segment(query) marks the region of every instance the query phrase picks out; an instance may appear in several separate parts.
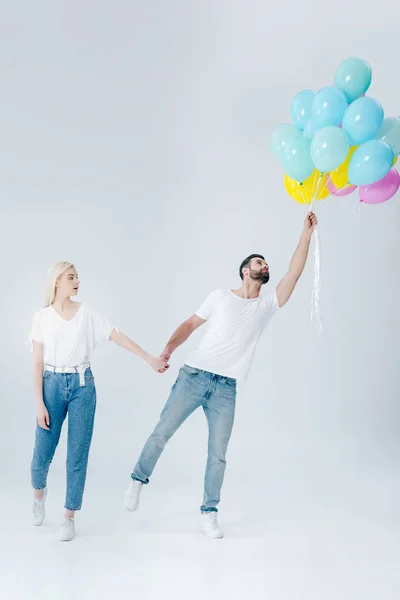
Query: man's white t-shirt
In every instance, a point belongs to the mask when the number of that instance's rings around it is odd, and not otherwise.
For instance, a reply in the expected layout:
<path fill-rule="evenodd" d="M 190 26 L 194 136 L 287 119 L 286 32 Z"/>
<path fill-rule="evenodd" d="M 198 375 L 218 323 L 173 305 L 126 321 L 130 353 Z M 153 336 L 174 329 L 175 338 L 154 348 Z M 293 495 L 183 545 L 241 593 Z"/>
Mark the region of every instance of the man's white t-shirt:
<path fill-rule="evenodd" d="M 108 340 L 114 328 L 101 314 L 82 303 L 77 312 L 71 320 L 64 320 L 51 305 L 36 312 L 33 318 L 32 327 L 29 339 L 32 345 L 33 340 L 43 344 L 43 363 L 58 367 L 72 367 L 80 365 L 90 360 L 97 344 L 101 339 Z"/>
<path fill-rule="evenodd" d="M 189 366 L 220 375 L 242 381 L 246 379 L 259 338 L 279 308 L 276 293 L 262 295 L 252 299 L 245 299 L 241 298 L 228 289 L 219 289 L 210 294 L 203 304 L 195 314 L 201 318 L 208 321 L 208 329 L 195 351 L 191 353 L 186 362 Z"/>

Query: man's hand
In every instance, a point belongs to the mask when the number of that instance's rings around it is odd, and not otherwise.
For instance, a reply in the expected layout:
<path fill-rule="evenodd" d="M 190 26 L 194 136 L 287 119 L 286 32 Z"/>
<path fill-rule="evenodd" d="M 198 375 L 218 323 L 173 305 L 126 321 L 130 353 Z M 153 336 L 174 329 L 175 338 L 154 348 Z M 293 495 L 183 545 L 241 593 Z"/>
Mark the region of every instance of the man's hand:
<path fill-rule="evenodd" d="M 167 347 L 166 347 L 160 357 L 161 360 L 164 361 L 165 365 L 165 367 L 158 372 L 163 373 L 167 371 L 170 365 L 169 366 L 169 362 L 171 355 L 171 353 Z"/>
<path fill-rule="evenodd" d="M 309 235 L 311 236 L 315 229 L 318 223 L 316 215 L 312 212 L 309 212 L 306 217 L 304 223 L 304 233 Z"/>
<path fill-rule="evenodd" d="M 160 373 L 164 373 L 169 367 L 169 366 L 166 361 L 161 358 L 150 356 L 148 362 L 149 364 L 155 372 Z"/>

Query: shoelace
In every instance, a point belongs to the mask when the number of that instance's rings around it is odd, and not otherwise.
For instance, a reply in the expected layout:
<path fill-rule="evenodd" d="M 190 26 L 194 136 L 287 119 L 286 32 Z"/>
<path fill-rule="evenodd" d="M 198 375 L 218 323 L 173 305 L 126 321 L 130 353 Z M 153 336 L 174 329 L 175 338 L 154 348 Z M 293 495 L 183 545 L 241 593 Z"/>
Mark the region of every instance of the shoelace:
<path fill-rule="evenodd" d="M 133 499 L 139 496 L 140 490 L 140 486 L 138 485 L 133 485 L 131 489 L 131 493 L 130 494 L 131 498 Z"/>
<path fill-rule="evenodd" d="M 62 528 L 67 531 L 73 526 L 73 520 L 68 518 L 65 518 L 63 523 L 62 524 Z"/>
<path fill-rule="evenodd" d="M 34 499 L 33 502 L 33 511 L 35 515 L 38 515 L 41 511 L 42 510 L 40 505 L 41 499 Z"/>
<path fill-rule="evenodd" d="M 214 529 L 218 529 L 217 517 L 217 513 L 213 511 L 207 515 L 207 521 L 210 528 Z"/>

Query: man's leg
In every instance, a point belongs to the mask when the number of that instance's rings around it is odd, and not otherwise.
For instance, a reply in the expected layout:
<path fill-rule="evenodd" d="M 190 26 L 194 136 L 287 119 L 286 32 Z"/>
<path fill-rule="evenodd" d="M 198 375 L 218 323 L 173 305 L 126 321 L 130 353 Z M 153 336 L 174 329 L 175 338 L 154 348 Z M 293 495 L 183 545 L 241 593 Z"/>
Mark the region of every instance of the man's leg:
<path fill-rule="evenodd" d="M 202 405 L 210 383 L 210 376 L 204 372 L 185 366 L 180 371 L 178 378 L 172 389 L 168 400 L 161 414 L 160 419 L 153 432 L 146 443 L 131 476 L 133 479 L 143 483 L 148 483 L 149 479 L 153 472 L 155 466 L 167 442 L 188 417 L 200 406 Z"/>
<path fill-rule="evenodd" d="M 203 505 L 201 507 L 202 513 L 211 512 L 217 512 L 217 506 L 220 500 L 220 494 L 224 477 L 226 465 L 226 453 L 232 430 L 234 421 L 236 397 L 236 384 L 234 380 L 224 378 L 220 378 L 217 383 L 216 388 L 210 399 L 203 406 L 205 414 L 207 418 L 209 430 L 208 457 L 205 478 Z"/>

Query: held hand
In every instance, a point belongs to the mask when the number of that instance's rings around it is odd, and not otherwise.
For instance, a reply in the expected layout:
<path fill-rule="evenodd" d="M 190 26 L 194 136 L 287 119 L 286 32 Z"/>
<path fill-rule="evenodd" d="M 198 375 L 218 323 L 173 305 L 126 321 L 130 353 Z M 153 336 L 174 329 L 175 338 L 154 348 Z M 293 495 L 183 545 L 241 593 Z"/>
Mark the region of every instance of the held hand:
<path fill-rule="evenodd" d="M 162 354 L 161 353 L 160 359 L 164 361 L 165 365 L 165 366 L 161 371 L 160 369 L 160 373 L 162 373 L 166 372 L 169 368 L 169 361 L 171 354 L 171 352 L 167 349 L 169 348 L 165 348 L 165 349 Z"/>
<path fill-rule="evenodd" d="M 167 362 L 164 358 L 160 357 L 152 357 L 154 356 L 150 357 L 149 363 L 153 370 L 159 373 L 164 373 L 169 367 L 169 366 Z"/>
<path fill-rule="evenodd" d="M 45 430 L 49 430 L 49 427 L 50 423 L 49 414 L 44 404 L 38 409 L 38 424 L 41 428 Z"/>
<path fill-rule="evenodd" d="M 169 362 L 171 355 L 171 351 L 166 347 L 160 357 L 161 358 L 167 363 Z"/>
<path fill-rule="evenodd" d="M 306 217 L 305 221 L 304 222 L 304 233 L 311 235 L 314 231 L 318 223 L 317 217 L 316 216 L 313 212 L 309 212 Z"/>

